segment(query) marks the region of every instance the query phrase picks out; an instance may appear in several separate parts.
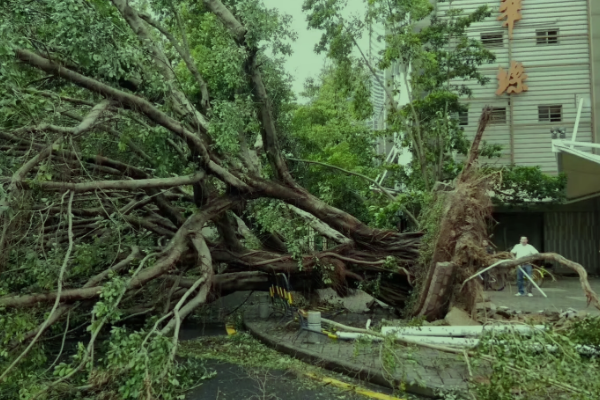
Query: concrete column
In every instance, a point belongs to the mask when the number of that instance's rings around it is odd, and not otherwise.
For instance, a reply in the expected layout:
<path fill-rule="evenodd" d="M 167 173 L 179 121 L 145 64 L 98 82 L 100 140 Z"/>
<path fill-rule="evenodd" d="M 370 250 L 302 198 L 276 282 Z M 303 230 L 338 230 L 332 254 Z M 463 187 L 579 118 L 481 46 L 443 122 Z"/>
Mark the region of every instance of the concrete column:
<path fill-rule="evenodd" d="M 307 330 L 308 328 L 307 342 L 311 344 L 317 344 L 321 343 L 322 336 L 320 332 L 321 332 L 321 312 L 309 311 L 307 318 L 307 325 L 308 323 Z"/>

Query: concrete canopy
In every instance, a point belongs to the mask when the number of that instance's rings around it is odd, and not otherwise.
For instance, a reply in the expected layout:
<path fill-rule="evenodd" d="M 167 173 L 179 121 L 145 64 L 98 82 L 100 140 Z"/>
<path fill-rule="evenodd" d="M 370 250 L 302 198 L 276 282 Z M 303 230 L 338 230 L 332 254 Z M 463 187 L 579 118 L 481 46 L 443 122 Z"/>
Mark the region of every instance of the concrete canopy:
<path fill-rule="evenodd" d="M 576 146 L 595 147 L 600 145 L 588 143 L 580 143 L 561 140 L 553 140 L 553 151 L 557 154 L 558 172 L 564 172 L 567 176 L 567 180 L 566 195 L 568 200 L 573 200 L 586 198 L 591 196 L 600 195 L 600 155 L 596 155 L 588 152 L 577 149 Z M 573 149 L 570 145 L 574 145 Z"/>

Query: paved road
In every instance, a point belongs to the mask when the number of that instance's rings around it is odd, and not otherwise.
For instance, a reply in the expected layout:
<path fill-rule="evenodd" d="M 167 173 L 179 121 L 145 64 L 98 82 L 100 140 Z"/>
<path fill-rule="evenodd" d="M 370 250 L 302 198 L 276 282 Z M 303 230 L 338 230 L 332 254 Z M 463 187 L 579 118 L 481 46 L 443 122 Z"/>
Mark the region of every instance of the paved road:
<path fill-rule="evenodd" d="M 186 400 L 333 400 L 337 399 L 350 400 L 368 400 L 368 397 L 354 393 L 346 392 L 339 389 L 324 385 L 319 382 L 306 379 L 299 379 L 294 376 L 288 375 L 281 371 L 270 371 L 266 372 L 250 371 L 236 365 L 214 360 L 208 360 L 205 365 L 208 370 L 217 372 L 216 376 L 206 381 L 199 387 L 188 394 Z M 368 389 L 392 395 L 390 390 L 371 385 Z M 360 386 L 366 387 L 365 383 Z M 415 396 L 410 399 L 417 399 Z"/>

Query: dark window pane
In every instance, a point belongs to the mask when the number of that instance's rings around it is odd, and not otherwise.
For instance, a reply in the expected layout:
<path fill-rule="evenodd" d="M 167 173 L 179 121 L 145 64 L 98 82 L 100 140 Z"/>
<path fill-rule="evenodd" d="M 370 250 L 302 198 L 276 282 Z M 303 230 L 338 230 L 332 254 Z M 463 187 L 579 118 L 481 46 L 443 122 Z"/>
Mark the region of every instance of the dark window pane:
<path fill-rule="evenodd" d="M 503 45 L 503 32 L 496 32 L 494 33 L 482 33 L 481 36 L 481 40 L 484 46 L 489 47 L 502 47 Z"/>
<path fill-rule="evenodd" d="M 492 108 L 491 111 L 491 116 L 490 123 L 493 124 L 505 124 L 506 122 L 506 110 L 505 106 L 500 108 Z"/>

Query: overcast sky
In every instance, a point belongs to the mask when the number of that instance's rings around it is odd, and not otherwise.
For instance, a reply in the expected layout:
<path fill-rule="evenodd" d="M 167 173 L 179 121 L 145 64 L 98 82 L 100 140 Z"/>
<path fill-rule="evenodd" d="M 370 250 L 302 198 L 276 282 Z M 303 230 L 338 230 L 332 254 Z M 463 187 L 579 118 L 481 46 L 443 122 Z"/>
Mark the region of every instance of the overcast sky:
<path fill-rule="evenodd" d="M 312 77 L 316 78 L 324 66 L 325 58 L 324 54 L 318 55 L 314 52 L 314 48 L 322 35 L 322 31 L 310 30 L 307 28 L 306 15 L 302 10 L 302 5 L 305 0 L 263 0 L 264 4 L 269 8 L 277 8 L 283 13 L 290 14 L 293 19 L 291 28 L 297 32 L 298 38 L 293 45 L 294 53 L 287 61 L 286 67 L 288 72 L 294 77 L 293 91 L 298 95 L 303 89 L 303 85 L 307 78 Z M 361 13 L 365 6 L 364 0 L 347 0 L 348 5 L 345 14 L 352 14 Z"/>

